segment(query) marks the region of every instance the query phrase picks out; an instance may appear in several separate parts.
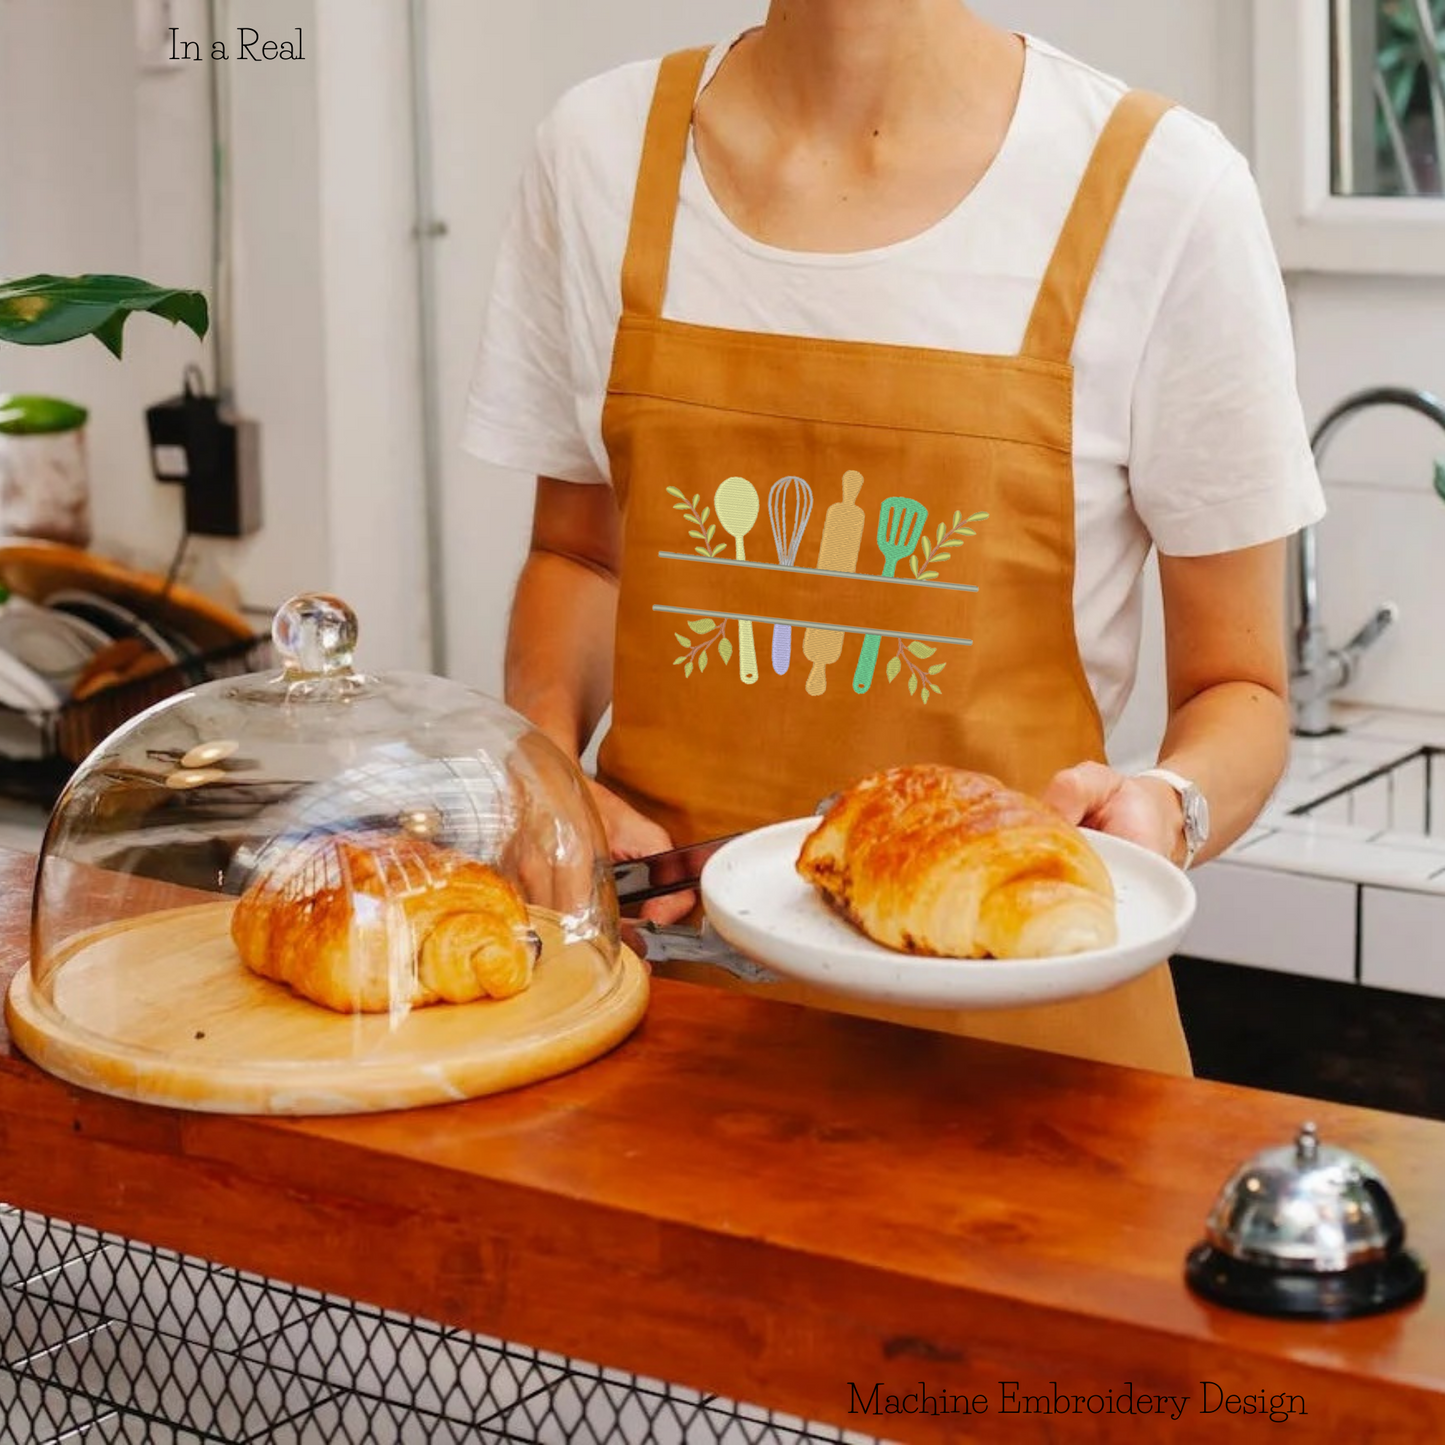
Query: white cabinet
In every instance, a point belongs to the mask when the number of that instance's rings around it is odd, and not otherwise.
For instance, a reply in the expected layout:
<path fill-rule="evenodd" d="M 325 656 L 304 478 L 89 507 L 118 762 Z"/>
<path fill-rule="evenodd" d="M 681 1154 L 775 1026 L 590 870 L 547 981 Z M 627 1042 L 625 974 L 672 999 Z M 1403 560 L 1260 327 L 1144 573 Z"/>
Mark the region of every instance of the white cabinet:
<path fill-rule="evenodd" d="M 1345 982 L 1356 981 L 1357 887 L 1352 883 L 1218 861 L 1205 865 L 1192 875 L 1198 897 L 1197 917 L 1177 952 L 1183 955 Z"/>
<path fill-rule="evenodd" d="M 1361 935 L 1362 982 L 1369 986 L 1404 991 L 1424 996 L 1445 997 L 1445 894 L 1415 893 L 1399 890 L 1365 887 L 1362 891 Z"/>

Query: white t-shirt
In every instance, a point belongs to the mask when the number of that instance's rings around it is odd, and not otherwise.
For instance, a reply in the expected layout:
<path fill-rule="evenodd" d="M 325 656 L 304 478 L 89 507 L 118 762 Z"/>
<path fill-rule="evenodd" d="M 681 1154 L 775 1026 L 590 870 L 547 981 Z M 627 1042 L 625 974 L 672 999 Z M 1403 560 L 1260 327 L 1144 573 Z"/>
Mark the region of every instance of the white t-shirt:
<path fill-rule="evenodd" d="M 1282 280 L 1248 164 L 1212 124 L 1178 108 L 1162 119 L 1139 164 L 1096 272 L 1075 344 L 1076 629 L 1081 656 L 1107 729 L 1118 718 L 1133 685 L 1141 628 L 1143 567 L 1152 541 L 1166 555 L 1206 555 L 1275 540 L 1319 519 L 1325 509 L 1296 389 L 1293 341 Z M 901 243 L 849 254 L 794 253 L 759 243 L 732 225 L 711 195 L 690 145 L 683 175 L 664 316 L 716 327 L 997 354 L 1017 353 L 1043 274 L 1097 138 L 1125 86 L 1030 37 L 1021 92 L 1002 150 L 974 190 L 940 222 Z M 465 448 L 498 465 L 578 483 L 608 483 L 601 414 L 620 309 L 620 276 L 645 125 L 658 68 L 656 60 L 614 69 L 567 92 L 542 124 L 500 252 L 467 412 Z M 703 85 L 730 46 L 711 54 Z"/>

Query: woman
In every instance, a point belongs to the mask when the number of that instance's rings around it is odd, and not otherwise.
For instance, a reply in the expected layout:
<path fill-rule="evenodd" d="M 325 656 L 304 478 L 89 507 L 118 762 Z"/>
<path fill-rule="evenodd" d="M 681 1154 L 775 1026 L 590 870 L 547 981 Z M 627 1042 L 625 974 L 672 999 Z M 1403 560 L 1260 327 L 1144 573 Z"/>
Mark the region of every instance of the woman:
<path fill-rule="evenodd" d="M 611 702 L 596 794 L 614 853 L 623 858 L 811 811 L 817 799 L 871 768 L 907 761 L 956 761 L 1044 795 L 1074 820 L 1138 841 L 1180 862 L 1211 857 L 1249 826 L 1280 776 L 1287 748 L 1283 538 L 1323 512 L 1297 395 L 1284 293 L 1247 165 L 1212 126 L 1034 41 L 992 27 L 955 0 L 774 0 L 763 24 L 728 45 L 619 69 L 572 90 L 544 124 L 501 255 L 469 409 L 468 448 L 539 476 L 532 546 L 516 595 L 507 659 L 507 699 L 576 757 Z M 929 1017 L 936 1026 L 1178 1072 L 1189 1069 L 1166 967 L 1099 999 L 1016 1013 Z M 1152 543 L 1160 553 L 1170 712 L 1156 776 L 1125 777 L 1104 765 L 1105 739 L 1131 688 L 1138 658 L 1141 569 Z M 1200 798 L 1213 824 L 1200 838 Z"/>

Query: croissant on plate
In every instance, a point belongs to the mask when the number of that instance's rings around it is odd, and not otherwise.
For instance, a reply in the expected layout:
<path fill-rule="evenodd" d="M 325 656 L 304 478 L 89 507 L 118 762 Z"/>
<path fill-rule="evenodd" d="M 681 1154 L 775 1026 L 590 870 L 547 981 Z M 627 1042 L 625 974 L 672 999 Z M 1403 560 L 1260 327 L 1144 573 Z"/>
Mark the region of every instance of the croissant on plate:
<path fill-rule="evenodd" d="M 891 769 L 865 778 L 840 794 L 802 846 L 796 867 L 852 923 L 876 942 L 905 952 L 945 957 L 1013 959 L 1065 955 L 1111 946 L 1117 938 L 1114 889 L 1107 868 L 1080 831 L 1050 807 L 985 775 L 947 766 L 917 765 Z"/>
<path fill-rule="evenodd" d="M 340 1012 L 388 1012 L 392 1008 L 507 998 L 529 987 L 540 947 L 523 898 L 497 871 L 450 849 L 404 836 L 359 834 L 348 837 L 328 835 L 303 842 L 248 887 L 234 909 L 230 932 L 244 964 L 261 976 L 283 983 L 310 1001 Z"/>

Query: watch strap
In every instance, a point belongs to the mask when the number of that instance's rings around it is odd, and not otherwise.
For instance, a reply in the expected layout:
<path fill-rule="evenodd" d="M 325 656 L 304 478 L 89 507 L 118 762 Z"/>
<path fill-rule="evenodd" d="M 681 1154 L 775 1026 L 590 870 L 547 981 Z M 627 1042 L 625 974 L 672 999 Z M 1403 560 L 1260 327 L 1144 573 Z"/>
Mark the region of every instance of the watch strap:
<path fill-rule="evenodd" d="M 1169 785 L 1180 798 L 1185 852 L 1182 868 L 1187 870 L 1206 839 L 1199 831 L 1196 808 L 1191 807 L 1191 799 L 1203 799 L 1195 783 L 1168 769 L 1153 766 L 1134 775 L 1143 778 L 1155 778 Z"/>

